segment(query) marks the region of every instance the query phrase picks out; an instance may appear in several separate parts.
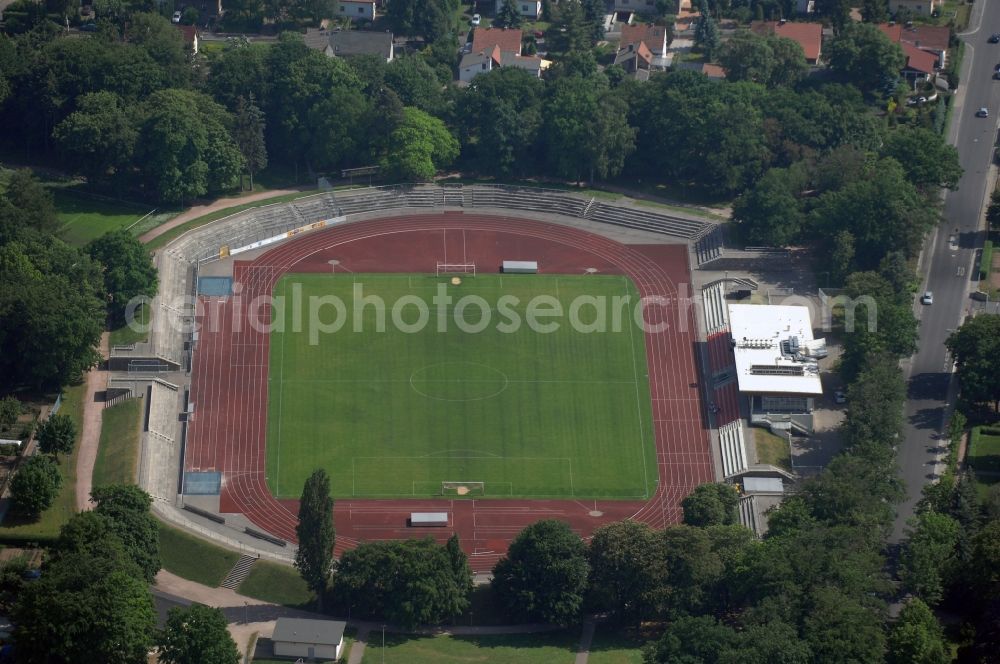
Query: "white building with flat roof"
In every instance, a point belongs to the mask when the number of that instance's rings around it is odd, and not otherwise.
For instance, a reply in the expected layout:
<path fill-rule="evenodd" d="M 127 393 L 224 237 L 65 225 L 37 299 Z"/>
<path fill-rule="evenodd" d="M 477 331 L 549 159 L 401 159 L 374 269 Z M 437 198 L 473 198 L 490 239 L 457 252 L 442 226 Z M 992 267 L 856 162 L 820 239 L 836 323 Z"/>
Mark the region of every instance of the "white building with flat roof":
<path fill-rule="evenodd" d="M 728 309 L 739 391 L 751 397 L 751 413 L 762 414 L 780 413 L 787 414 L 808 414 L 813 410 L 814 398 L 823 393 L 818 361 L 827 355 L 825 339 L 814 339 L 809 308 L 801 306 L 729 304 Z"/>

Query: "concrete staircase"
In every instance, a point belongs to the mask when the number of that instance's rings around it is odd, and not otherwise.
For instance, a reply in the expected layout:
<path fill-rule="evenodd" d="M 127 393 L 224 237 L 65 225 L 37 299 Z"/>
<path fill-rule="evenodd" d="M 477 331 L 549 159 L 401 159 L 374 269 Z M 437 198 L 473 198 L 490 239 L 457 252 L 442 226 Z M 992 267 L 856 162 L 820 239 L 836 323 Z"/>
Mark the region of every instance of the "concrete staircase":
<path fill-rule="evenodd" d="M 239 587 L 249 574 L 257 560 L 256 556 L 241 555 L 222 583 L 220 587 L 235 590 Z"/>

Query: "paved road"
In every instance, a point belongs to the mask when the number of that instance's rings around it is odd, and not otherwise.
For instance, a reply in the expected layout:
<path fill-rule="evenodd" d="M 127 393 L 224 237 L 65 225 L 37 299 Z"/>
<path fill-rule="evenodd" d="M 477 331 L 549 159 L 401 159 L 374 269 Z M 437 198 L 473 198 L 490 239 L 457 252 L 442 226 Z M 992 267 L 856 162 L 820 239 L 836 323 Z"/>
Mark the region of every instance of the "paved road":
<path fill-rule="evenodd" d="M 964 174 L 956 191 L 947 193 L 944 206 L 944 220 L 928 243 L 923 259 L 922 274 L 927 276 L 925 288 L 934 292 L 934 305 L 918 306 L 921 319 L 919 349 L 909 362 L 910 375 L 904 441 L 899 450 L 901 472 L 907 487 L 907 498 L 900 507 L 892 538 L 896 543 L 902 538 L 907 520 L 911 517 L 924 485 L 942 469 L 943 451 L 940 438 L 953 405 L 956 387 L 944 343 L 950 332 L 960 324 L 970 307 L 969 290 L 973 285 L 972 270 L 977 248 L 982 246 L 980 219 L 990 173 L 990 163 L 1000 115 L 1000 81 L 991 80 L 994 68 L 1000 60 L 1000 45 L 988 44 L 987 39 L 992 32 L 1000 32 L 1000 2 L 976 2 L 969 30 L 962 36 L 966 44 L 959 92 L 953 114 L 949 141 L 957 146 Z M 988 119 L 974 117 L 979 107 L 987 107 L 991 113 Z"/>

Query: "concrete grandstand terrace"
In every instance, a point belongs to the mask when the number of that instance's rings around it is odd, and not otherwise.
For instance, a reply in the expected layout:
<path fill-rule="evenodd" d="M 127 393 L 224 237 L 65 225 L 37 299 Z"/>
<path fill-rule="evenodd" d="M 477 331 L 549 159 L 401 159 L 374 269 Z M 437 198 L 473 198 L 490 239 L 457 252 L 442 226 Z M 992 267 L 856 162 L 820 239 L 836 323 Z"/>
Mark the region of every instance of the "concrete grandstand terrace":
<path fill-rule="evenodd" d="M 224 473 L 220 511 L 242 513 L 262 529 L 294 542 L 297 501 L 273 499 L 266 485 L 265 462 L 269 337 L 251 328 L 243 311 L 254 297 L 270 295 L 275 281 L 286 272 L 329 272 L 331 259 L 339 261 L 338 268 L 358 272 L 433 272 L 437 261 L 474 262 L 482 270 L 491 270 L 510 257 L 537 259 L 545 272 L 579 274 L 592 267 L 603 273 L 630 275 L 642 295 L 671 297 L 669 306 L 649 309 L 650 322 L 670 321 L 667 332 L 646 334 L 647 356 L 659 474 L 658 490 L 649 501 L 502 500 L 401 500 L 339 499 L 335 508 L 338 554 L 361 541 L 431 535 L 441 540 L 457 533 L 475 571 L 489 570 L 521 528 L 541 518 L 561 518 L 586 537 L 600 524 L 631 517 L 661 528 L 680 519 L 680 502 L 696 484 L 716 479 L 700 397 L 694 353 L 697 330 L 692 306 L 683 306 L 677 300 L 691 295 L 677 287 L 689 281 L 688 248 L 684 245 L 626 245 L 575 228 L 519 218 L 448 212 L 404 215 L 331 227 L 292 239 L 250 261 L 235 261 L 233 276 L 241 297 L 201 298 L 200 321 L 211 311 L 219 325 L 202 327 L 194 358 L 191 399 L 196 404 L 196 416 L 190 425 L 185 455 L 185 470 L 215 470 Z M 452 515 L 449 527 L 418 531 L 405 525 L 410 511 L 446 511 Z"/>

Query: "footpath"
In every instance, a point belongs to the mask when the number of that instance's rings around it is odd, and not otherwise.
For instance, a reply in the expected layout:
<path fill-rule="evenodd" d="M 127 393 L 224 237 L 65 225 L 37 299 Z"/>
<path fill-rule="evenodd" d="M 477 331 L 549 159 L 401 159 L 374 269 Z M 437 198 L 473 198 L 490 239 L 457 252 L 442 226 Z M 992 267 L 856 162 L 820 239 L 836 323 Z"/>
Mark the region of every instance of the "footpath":
<path fill-rule="evenodd" d="M 90 494 L 92 487 L 92 477 L 100 439 L 104 404 L 96 400 L 97 394 L 106 388 L 106 373 L 99 364 L 87 372 L 85 379 L 86 389 L 83 398 L 83 418 L 76 470 L 75 502 L 78 510 L 91 510 Z M 104 332 L 101 338 L 99 351 L 104 360 L 108 357 L 109 332 Z"/>

